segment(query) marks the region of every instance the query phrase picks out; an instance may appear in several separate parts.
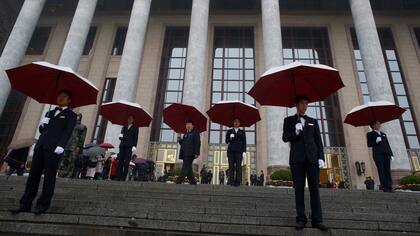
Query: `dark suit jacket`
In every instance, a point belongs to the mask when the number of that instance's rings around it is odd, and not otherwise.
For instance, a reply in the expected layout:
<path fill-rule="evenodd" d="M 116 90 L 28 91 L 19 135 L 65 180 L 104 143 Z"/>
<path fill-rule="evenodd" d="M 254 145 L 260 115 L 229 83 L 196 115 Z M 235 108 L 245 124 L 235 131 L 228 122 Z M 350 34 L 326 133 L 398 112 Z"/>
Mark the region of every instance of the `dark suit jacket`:
<path fill-rule="evenodd" d="M 184 159 L 184 157 L 194 157 L 194 159 L 196 155 L 199 156 L 200 154 L 201 141 L 200 140 L 200 135 L 195 129 L 190 132 L 185 134 L 184 135 L 183 137 L 178 139 L 179 144 L 181 145 L 180 154 L 180 159 Z"/>
<path fill-rule="evenodd" d="M 225 141 L 227 145 L 228 143 L 228 152 L 239 152 L 241 153 L 246 152 L 246 134 L 244 130 L 240 129 L 239 128 L 237 133 L 236 134 L 234 128 L 227 130 Z M 234 138 L 231 138 L 231 136 L 232 133 L 236 135 L 235 136 Z"/>
<path fill-rule="evenodd" d="M 128 129 L 128 127 L 127 125 L 122 127 L 121 133 L 123 136 L 124 137 L 120 138 L 121 141 L 119 147 L 121 148 L 125 147 L 126 148 L 132 148 L 133 146 L 136 147 L 137 145 L 138 140 L 138 136 L 139 128 L 133 125 Z"/>
<path fill-rule="evenodd" d="M 6 156 L 4 160 L 7 163 L 11 166 L 17 168 L 19 168 L 26 163 L 30 147 L 23 147 L 25 148 L 15 149 L 11 150 Z"/>
<path fill-rule="evenodd" d="M 302 163 L 306 160 L 313 164 L 318 165 L 318 159 L 324 160 L 324 154 L 322 141 L 321 137 L 320 130 L 317 120 L 307 116 L 304 116 L 305 121 L 305 125 L 302 131 L 297 136 L 295 126 L 300 120 L 297 115 L 289 116 L 290 117 L 285 118 L 284 123 L 283 130 L 283 134 L 282 138 L 284 142 L 290 142 L 290 153 L 289 164 L 295 164 Z"/>
<path fill-rule="evenodd" d="M 76 124 L 77 118 L 76 114 L 71 110 L 67 108 L 62 111 L 56 116 L 54 116 L 56 110 L 52 110 L 46 113 L 45 117 L 47 117 L 50 119 L 48 124 L 39 126 L 39 130 L 41 134 L 36 144 L 35 149 L 40 148 L 48 149 L 52 151 L 58 146 L 65 148 Z"/>
<path fill-rule="evenodd" d="M 368 147 L 372 147 L 373 153 L 373 157 L 376 158 L 380 157 L 384 155 L 391 156 L 393 156 L 393 153 L 389 144 L 387 137 L 382 131 L 380 135 L 375 131 L 371 131 L 367 133 L 367 143 Z M 381 137 L 382 141 L 378 143 L 376 143 L 376 139 L 380 136 Z"/>

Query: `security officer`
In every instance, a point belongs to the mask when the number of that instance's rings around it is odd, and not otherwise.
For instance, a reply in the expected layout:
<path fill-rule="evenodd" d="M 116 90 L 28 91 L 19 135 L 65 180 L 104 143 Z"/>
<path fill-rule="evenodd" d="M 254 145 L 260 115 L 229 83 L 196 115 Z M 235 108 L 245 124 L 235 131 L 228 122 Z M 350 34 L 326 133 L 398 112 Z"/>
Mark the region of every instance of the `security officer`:
<path fill-rule="evenodd" d="M 39 128 L 40 132 L 40 136 L 35 147 L 29 175 L 26 184 L 25 191 L 20 201 L 20 208 L 11 211 L 15 214 L 22 212 L 30 212 L 33 201 L 37 194 L 42 173 L 44 176 L 42 195 L 38 198 L 34 212 L 37 215 L 41 214 L 48 210 L 54 193 L 57 171 L 59 164 L 64 152 L 64 148 L 71 136 L 74 128 L 76 124 L 77 116 L 72 110 L 68 108 L 71 102 L 71 92 L 66 90 L 61 90 L 57 97 L 57 102 L 58 106 L 53 110 L 49 111 L 42 120 Z"/>
<path fill-rule="evenodd" d="M 386 134 L 380 131 L 381 123 L 378 121 L 373 121 L 369 126 L 373 129 L 367 135 L 367 143 L 368 147 L 372 147 L 374 161 L 377 168 L 380 181 L 381 188 L 383 192 L 393 192 L 392 184 L 391 169 L 391 160 L 394 159 L 392 150 L 388 141 Z"/>
<path fill-rule="evenodd" d="M 228 184 L 234 186 L 240 186 L 242 178 L 242 161 L 246 154 L 246 134 L 244 130 L 240 129 L 240 121 L 237 117 L 233 122 L 234 127 L 228 130 L 226 134 L 225 141 L 228 146 L 227 152 L 229 168 Z"/>
<path fill-rule="evenodd" d="M 317 228 L 323 231 L 327 231 L 328 227 L 323 224 L 321 204 L 319 193 L 319 180 L 320 168 L 324 168 L 324 159 L 323 146 L 320 131 L 317 120 L 305 115 L 308 105 L 308 98 L 301 96 L 296 98 L 295 102 L 296 104 L 297 114 L 292 116 L 286 117 L 284 121 L 283 134 L 282 138 L 284 142 L 290 142 L 290 155 L 289 159 L 295 192 L 295 199 L 297 215 L 295 229 L 302 230 L 305 226 L 307 222 L 307 218 L 305 214 L 304 193 L 305 183 L 307 178 L 311 199 L 312 227 Z"/>
<path fill-rule="evenodd" d="M 83 151 L 83 147 L 85 140 L 87 130 L 86 126 L 81 123 L 82 117 L 81 113 L 77 113 L 77 123 L 73 130 L 72 136 L 71 137 L 65 148 L 64 154 L 61 163 L 60 162 L 59 175 L 61 177 L 71 177 L 73 178 L 78 176 L 73 176 L 73 171 L 75 166 L 75 162 L 82 149 Z"/>

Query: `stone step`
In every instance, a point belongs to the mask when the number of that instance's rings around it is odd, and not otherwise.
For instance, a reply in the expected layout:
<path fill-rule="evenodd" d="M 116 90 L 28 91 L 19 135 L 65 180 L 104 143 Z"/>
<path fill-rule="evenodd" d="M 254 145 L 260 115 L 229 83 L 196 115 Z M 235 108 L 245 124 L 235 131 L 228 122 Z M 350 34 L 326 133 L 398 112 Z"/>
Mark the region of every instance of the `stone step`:
<path fill-rule="evenodd" d="M 38 216 L 31 213 L 24 213 L 17 215 L 12 215 L 7 212 L 0 212 L 0 222 L 11 222 L 40 223 L 91 226 L 130 228 L 171 231 L 171 232 L 182 231 L 202 233 L 225 233 L 229 234 L 268 235 L 278 235 L 280 232 L 289 231 L 294 222 L 293 218 L 281 218 L 270 221 L 264 218 L 254 221 L 249 218 L 231 218 L 218 216 L 214 217 L 206 217 L 195 214 L 182 214 L 155 212 L 151 214 L 146 218 L 113 217 L 109 216 L 74 215 L 54 214 L 49 213 Z M 390 231 L 403 233 L 420 233 L 420 224 L 359 221 L 347 220 L 332 220 L 326 219 L 325 223 L 329 225 L 332 229 L 342 230 L 373 231 Z M 219 227 L 226 229 L 222 231 Z"/>
<path fill-rule="evenodd" d="M 191 213 L 200 214 L 210 216 L 217 215 L 222 216 L 235 217 L 240 216 L 252 218 L 263 217 L 276 219 L 277 218 L 287 218 L 294 215 L 294 210 L 283 210 L 271 211 L 238 209 L 214 208 L 193 208 L 185 206 L 179 207 L 172 207 L 148 205 L 124 206 L 115 205 L 106 207 L 98 205 L 88 205 L 77 202 L 64 204 L 66 203 L 59 204 L 59 203 L 55 201 L 49 211 L 51 213 L 74 214 L 80 214 L 108 216 L 132 217 L 143 218 L 155 212 L 172 213 L 180 214 Z M 360 213 L 356 213 L 344 211 L 333 211 L 324 209 L 324 219 L 332 219 L 366 221 L 402 222 L 413 223 L 419 223 L 418 215 L 416 213 L 410 214 L 393 214 L 389 212 L 387 214 L 383 214 L 374 212 Z M 10 204 L 0 204 L 0 211 L 6 211 L 13 207 L 10 206 L 19 206 L 17 201 Z"/>
<path fill-rule="evenodd" d="M 259 209 L 263 210 L 280 209 L 286 209 L 290 210 L 294 209 L 294 201 L 291 199 L 279 199 L 278 202 L 266 202 L 264 199 L 256 201 L 249 201 L 245 202 L 237 201 L 236 202 L 229 199 L 210 198 L 204 199 L 193 199 L 188 196 L 184 198 L 178 195 L 173 195 L 171 198 L 155 196 L 156 198 L 149 197 L 141 198 L 131 198 L 118 196 L 110 196 L 106 194 L 84 195 L 80 196 L 76 194 L 77 197 L 66 194 L 56 193 L 53 200 L 62 200 L 66 203 L 73 201 L 77 204 L 85 204 L 83 203 L 92 204 L 89 202 L 98 203 L 105 202 L 109 206 L 122 202 L 135 205 L 140 203 L 145 204 L 162 205 L 170 207 L 176 205 L 182 205 L 187 201 L 189 206 L 194 207 L 215 207 L 231 209 L 231 208 L 240 209 Z M 376 210 L 387 209 L 388 213 L 398 212 L 402 209 L 406 209 L 404 213 L 415 213 L 419 211 L 420 205 L 416 203 L 394 202 L 386 202 L 376 203 L 359 201 L 357 202 L 340 202 L 339 200 L 329 201 L 331 200 L 322 199 L 322 205 L 325 210 L 345 211 L 350 211 L 354 209 L 359 209 L 368 208 L 372 210 Z M 19 199 L 23 193 L 20 192 L 0 192 L 3 198 Z M 309 199 L 307 199 L 307 204 L 309 205 Z"/>
<path fill-rule="evenodd" d="M 202 185 L 195 186 L 160 183 L 97 181 L 58 179 L 54 198 L 51 207 L 46 214 L 39 216 L 29 213 L 11 215 L 7 209 L 17 207 L 27 178 L 13 177 L 7 180 L 0 176 L 0 233 L 11 235 L 211 235 L 371 235 L 420 235 L 420 194 L 412 193 L 396 193 L 392 194 L 372 191 L 325 189 L 320 190 L 323 207 L 324 221 L 332 229 L 325 233 L 310 227 L 299 233 L 294 230 L 294 189 L 240 186 L 236 188 L 228 186 Z M 310 208 L 308 193 L 306 206 Z"/>
<path fill-rule="evenodd" d="M 201 197 L 207 197 L 211 196 L 223 198 L 224 197 L 228 197 L 232 199 L 265 199 L 269 201 L 277 201 L 279 198 L 294 199 L 294 189 L 279 189 L 272 193 L 267 193 L 255 192 L 254 188 L 240 187 L 236 188 L 230 187 L 226 187 L 223 189 L 216 189 L 214 190 L 208 189 L 204 191 L 198 188 L 186 188 L 185 185 L 177 185 L 179 189 L 171 189 L 172 184 L 161 185 L 159 188 L 141 187 L 125 188 L 118 188 L 118 186 L 101 186 L 99 187 L 93 183 L 80 187 L 78 183 L 74 183 L 73 186 L 65 186 L 57 185 L 56 193 L 67 193 L 72 192 L 79 195 L 83 195 L 85 193 L 91 194 L 98 193 L 106 193 L 110 195 L 142 197 L 140 196 L 158 194 L 160 195 L 167 194 L 173 195 L 174 194 Z M 353 192 L 346 190 L 337 190 L 321 189 L 320 194 L 323 199 L 333 200 L 338 199 L 347 201 L 358 200 L 377 202 L 394 200 L 397 201 L 402 200 L 409 203 L 420 203 L 420 193 L 388 193 L 384 194 L 381 192 L 365 191 Z M 23 191 L 24 187 L 24 183 L 19 183 L 12 185 L 9 183 L 0 182 L 3 184 L 0 187 L 0 191 Z M 168 189 L 164 188 L 168 185 Z M 232 191 L 233 189 L 237 191 Z"/>
<path fill-rule="evenodd" d="M 191 207 L 183 205 L 177 205 L 167 206 L 151 204 L 103 204 L 96 202 L 64 201 L 54 200 L 49 212 L 53 213 L 74 214 L 85 214 L 106 216 L 107 215 L 127 217 L 131 216 L 136 217 L 143 218 L 152 212 L 175 212 L 180 214 L 187 213 L 191 213 L 217 215 L 238 216 L 261 217 L 281 217 L 285 218 L 294 215 L 294 209 L 282 209 L 274 210 L 250 209 L 222 208 L 206 207 Z M 402 222 L 419 223 L 418 215 L 418 211 L 414 211 L 410 214 L 406 212 L 393 213 L 388 211 L 386 214 L 371 211 L 363 213 L 332 209 L 324 209 L 324 218 L 329 219 L 363 220 L 368 221 L 372 219 L 391 222 Z M 8 199 L 5 201 L 1 200 L 0 205 L 0 211 L 6 211 L 14 206 L 18 206 L 18 199 Z"/>
<path fill-rule="evenodd" d="M 252 197 L 272 199 L 279 197 L 284 197 L 293 198 L 294 193 L 293 189 L 274 189 L 263 187 L 248 187 L 244 186 L 236 188 L 228 186 L 199 185 L 195 186 L 158 183 L 126 182 L 102 181 L 68 180 L 59 179 L 58 184 L 63 191 L 74 191 L 76 188 L 84 191 L 118 191 L 126 193 L 128 191 L 133 194 L 137 194 L 142 195 L 143 192 L 170 193 L 184 193 L 200 195 L 230 196 L 245 197 Z M 376 191 L 344 190 L 328 189 L 321 189 L 320 191 L 322 198 L 335 198 L 337 197 L 351 199 L 361 197 L 367 200 L 377 201 L 384 200 L 402 200 L 412 202 L 418 202 L 420 198 L 419 194 L 402 193 L 386 194 Z M 23 189 L 25 177 L 19 181 L 9 180 L 1 186 L 1 190 L 6 190 L 15 189 L 19 190 Z"/>

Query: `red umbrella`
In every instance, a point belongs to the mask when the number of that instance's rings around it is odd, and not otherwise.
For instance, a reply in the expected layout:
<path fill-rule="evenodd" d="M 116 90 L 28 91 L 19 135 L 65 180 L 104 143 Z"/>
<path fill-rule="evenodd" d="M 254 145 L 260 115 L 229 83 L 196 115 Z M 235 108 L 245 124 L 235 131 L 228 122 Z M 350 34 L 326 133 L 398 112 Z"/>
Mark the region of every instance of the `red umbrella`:
<path fill-rule="evenodd" d="M 163 110 L 163 114 L 164 122 L 176 132 L 179 133 L 186 133 L 185 125 L 185 121 L 192 120 L 194 124 L 195 129 L 200 133 L 206 131 L 207 127 L 207 118 L 199 111 L 195 107 L 178 103 L 174 103 L 169 106 Z"/>
<path fill-rule="evenodd" d="M 207 112 L 207 113 L 212 121 L 219 124 L 230 127 L 233 127 L 233 122 L 237 117 L 240 121 L 242 127 L 248 127 L 252 125 L 261 120 L 257 107 L 238 101 L 221 101 L 216 104 L 210 109 Z"/>
<path fill-rule="evenodd" d="M 338 71 L 331 67 L 318 64 L 312 65 L 295 62 L 287 65 L 273 68 L 264 73 L 258 81 L 248 93 L 262 105 L 267 105 L 291 107 L 295 106 L 295 98 L 298 96 L 304 96 L 308 98 L 310 102 L 322 101 L 333 93 L 344 86 Z"/>
<path fill-rule="evenodd" d="M 138 127 L 147 127 L 151 124 L 152 119 L 151 115 L 147 112 L 138 104 L 125 101 L 120 101 L 116 102 L 111 102 L 103 104 L 100 109 L 100 114 L 109 120 L 111 123 L 121 125 L 123 126 L 127 124 L 128 116 L 134 116 L 135 118 L 134 125 Z"/>
<path fill-rule="evenodd" d="M 373 121 L 378 121 L 382 123 L 397 119 L 407 110 L 400 107 L 390 102 L 384 101 L 379 101 L 377 102 L 369 102 L 366 104 L 358 106 L 352 109 L 347 115 L 344 121 L 346 123 L 352 125 L 356 127 L 363 126 L 368 126 Z"/>
<path fill-rule="evenodd" d="M 115 147 L 111 144 L 109 143 L 108 143 L 103 143 L 99 145 L 100 147 L 106 149 L 111 149 Z"/>
<path fill-rule="evenodd" d="M 56 98 L 59 92 L 64 89 L 70 91 L 72 95 L 72 100 L 70 106 L 73 108 L 92 104 L 96 104 L 98 90 L 91 82 L 77 74 L 72 69 L 55 65 L 47 62 L 34 62 L 29 64 L 7 70 L 6 71 L 10 81 L 12 88 L 36 100 L 41 103 L 54 104 L 56 105 Z"/>

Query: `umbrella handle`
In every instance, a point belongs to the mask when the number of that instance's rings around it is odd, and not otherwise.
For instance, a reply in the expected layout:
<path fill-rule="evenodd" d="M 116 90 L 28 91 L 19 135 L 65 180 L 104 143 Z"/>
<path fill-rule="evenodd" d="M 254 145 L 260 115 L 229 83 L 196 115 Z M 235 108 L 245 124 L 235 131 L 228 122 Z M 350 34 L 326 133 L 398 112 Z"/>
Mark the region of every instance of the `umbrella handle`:
<path fill-rule="evenodd" d="M 60 79 L 63 72 L 61 70 L 58 74 L 54 88 L 54 91 L 51 96 L 52 96 L 51 101 L 53 101 L 54 97 L 55 96 L 56 96 L 57 89 L 59 82 Z M 51 111 L 51 108 L 52 104 L 50 104 L 49 111 Z"/>
<path fill-rule="evenodd" d="M 48 114 L 51 110 L 52 106 L 52 104 L 49 104 Z"/>
<path fill-rule="evenodd" d="M 296 84 L 295 77 L 295 73 L 292 69 L 291 73 L 292 77 L 292 85 L 293 99 L 296 99 Z"/>

